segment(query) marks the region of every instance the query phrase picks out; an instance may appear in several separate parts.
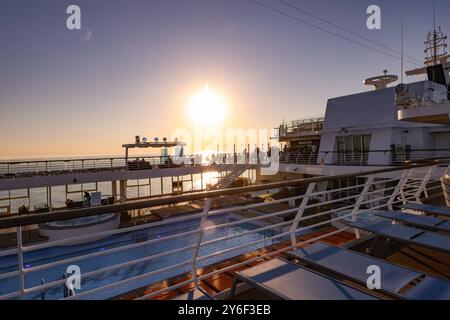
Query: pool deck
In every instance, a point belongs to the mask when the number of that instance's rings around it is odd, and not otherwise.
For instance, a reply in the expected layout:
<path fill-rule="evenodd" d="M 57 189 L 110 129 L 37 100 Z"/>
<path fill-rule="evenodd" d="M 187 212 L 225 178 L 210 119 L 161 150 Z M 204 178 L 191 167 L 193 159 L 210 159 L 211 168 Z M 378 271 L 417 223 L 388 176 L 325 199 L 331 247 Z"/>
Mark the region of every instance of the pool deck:
<path fill-rule="evenodd" d="M 239 267 L 214 275 L 199 282 L 200 287 L 213 296 L 225 292 L 231 288 L 234 276 L 237 271 L 243 270 L 265 262 L 277 257 L 287 258 L 285 254 L 281 253 L 273 257 L 267 258 L 262 258 Z M 290 246 L 290 240 L 248 253 L 207 267 L 199 270 L 199 275 L 206 274 L 259 257 L 268 253 L 276 251 Z M 189 274 L 166 280 L 147 287 L 142 288 L 119 296 L 114 298 L 114 300 L 131 300 L 188 280 L 193 277 Z M 353 233 L 344 232 L 326 238 L 320 241 L 333 245 L 341 246 L 356 239 Z M 192 283 L 151 298 L 157 300 L 169 300 L 186 293 L 194 289 L 194 284 Z M 308 240 L 338 230 L 333 227 L 327 227 L 311 233 L 305 236 L 299 237 L 299 242 Z"/>
<path fill-rule="evenodd" d="M 398 244 L 392 248 L 389 246 L 382 248 L 381 253 L 374 253 L 373 256 L 390 262 L 394 264 L 415 270 L 443 279 L 450 280 L 450 254 L 415 246 L 403 246 Z M 199 275 L 206 274 L 231 266 L 260 257 L 262 258 L 239 267 L 220 273 L 199 281 L 199 286 L 211 295 L 220 299 L 229 299 L 227 292 L 230 290 L 236 272 L 247 269 L 277 257 L 289 260 L 288 255 L 281 253 L 270 257 L 261 257 L 268 253 L 290 247 L 290 241 L 286 241 L 209 266 L 199 270 Z M 192 274 L 187 274 L 167 280 L 112 298 L 116 300 L 132 300 L 177 284 L 192 279 Z M 359 243 L 353 233 L 342 232 L 323 239 L 319 242 L 337 246 L 347 246 L 351 245 L 354 250 L 365 254 L 373 241 L 369 240 Z M 194 283 L 151 297 L 155 300 L 170 300 L 184 295 L 194 289 Z M 271 299 L 256 289 L 251 289 L 237 295 L 232 299 L 240 300 Z M 325 235 L 337 230 L 333 227 L 325 227 L 298 238 L 299 243 L 307 240 Z M 444 198 L 440 197 L 432 197 L 423 203 L 445 206 Z M 367 288 L 351 282 L 346 283 L 363 291 Z M 380 294 L 380 299 L 391 299 Z M 298 247 L 307 247 L 313 243 L 309 243 Z"/>
<path fill-rule="evenodd" d="M 220 262 L 198 270 L 199 275 L 207 274 L 241 263 L 246 264 L 208 277 L 199 281 L 199 286 L 212 296 L 223 298 L 227 296 L 227 292 L 231 288 L 235 273 L 268 261 L 276 257 L 288 259 L 287 254 L 279 253 L 271 257 L 262 257 L 269 253 L 290 248 L 291 241 L 284 241 L 261 249 Z M 373 253 L 374 256 L 392 263 L 426 273 L 437 277 L 450 280 L 450 255 L 414 246 L 396 246 L 392 248 L 388 246 L 382 249 L 383 253 Z M 141 217 L 136 217 L 128 221 L 129 225 L 148 223 L 152 221 L 158 221 L 183 215 L 198 213 L 203 204 L 199 203 L 167 207 L 151 210 L 151 214 Z M 172 278 L 114 297 L 113 300 L 131 300 L 192 279 L 190 272 L 186 274 Z M 349 232 L 342 232 L 323 239 L 319 241 L 332 245 L 339 246 L 357 244 L 351 248 L 364 253 L 368 247 L 366 243 L 355 242 L 356 238 L 354 234 Z M 189 284 L 153 297 L 156 300 L 169 300 L 181 296 L 194 289 L 194 283 Z M 298 242 L 302 242 L 328 234 L 338 230 L 328 225 L 298 238 Z M 216 209 L 233 206 L 246 198 L 236 199 L 223 197 L 215 200 L 214 206 Z M 266 298 L 254 290 L 239 295 L 234 299 L 261 299 Z M 24 242 L 32 242 L 36 239 L 37 230 L 27 230 L 24 234 Z M 424 203 L 439 205 L 445 205 L 443 197 L 436 197 L 432 199 L 427 199 Z M 272 208 L 256 209 L 263 214 L 290 208 L 288 206 L 281 208 L 277 207 Z M 15 234 L 12 234 L 13 238 L 6 239 L 15 243 Z M 0 234 L 0 246 L 4 240 Z M 301 246 L 306 247 L 312 243 Z"/>

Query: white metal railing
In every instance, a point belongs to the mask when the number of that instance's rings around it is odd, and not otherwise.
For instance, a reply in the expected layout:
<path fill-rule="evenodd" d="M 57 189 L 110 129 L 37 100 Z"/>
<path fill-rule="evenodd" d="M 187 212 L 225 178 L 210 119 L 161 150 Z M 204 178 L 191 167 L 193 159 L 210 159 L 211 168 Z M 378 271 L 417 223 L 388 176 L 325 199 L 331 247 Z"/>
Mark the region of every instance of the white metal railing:
<path fill-rule="evenodd" d="M 130 158 L 128 164 L 125 158 L 101 158 L 45 160 L 0 161 L 0 179 L 7 179 L 79 173 L 94 172 L 105 172 L 121 170 L 143 170 L 199 166 L 237 164 L 257 165 L 261 163 L 267 165 L 272 162 L 282 164 L 315 165 L 325 164 L 343 166 L 363 166 L 372 165 L 403 166 L 406 161 L 420 161 L 425 159 L 450 158 L 450 149 L 411 150 L 407 151 L 377 150 L 348 152 L 326 151 L 306 152 L 295 150 L 281 151 L 273 147 L 273 150 L 267 151 L 240 153 L 232 154 L 222 153 L 205 157 L 201 155 L 184 156 L 180 158 L 169 156 L 151 156 Z M 279 154 L 275 157 L 269 156 L 274 152 Z"/>
<path fill-rule="evenodd" d="M 93 172 L 117 170 L 145 170 L 161 168 L 167 168 L 183 166 L 202 166 L 215 163 L 220 164 L 245 164 L 248 160 L 248 154 L 244 155 L 240 153 L 233 154 L 221 153 L 216 155 L 205 156 L 201 154 L 195 155 L 184 155 L 183 157 L 167 156 L 141 156 L 129 157 L 128 160 L 124 157 L 87 158 L 83 159 L 75 159 L 35 160 L 0 161 L 0 178 L 7 178 L 63 174 L 81 172 Z"/>
<path fill-rule="evenodd" d="M 432 149 L 428 150 L 414 150 L 404 151 L 382 150 L 358 151 L 318 151 L 314 152 L 310 151 L 288 150 L 280 152 L 280 163 L 306 165 L 313 165 L 324 164 L 344 166 L 365 166 L 370 165 L 403 166 L 406 161 L 419 161 L 429 159 L 446 158 L 450 158 L 450 149 Z"/>
<path fill-rule="evenodd" d="M 271 202 L 252 204 L 217 210 L 211 210 L 211 198 L 207 199 L 203 211 L 199 213 L 143 225 L 91 234 L 58 241 L 23 246 L 22 228 L 17 226 L 17 247 L 0 253 L 0 257 L 17 255 L 17 268 L 0 274 L 0 289 L 3 281 L 16 278 L 19 289 L 1 293 L 0 299 L 27 299 L 36 297 L 38 293 L 63 286 L 68 280 L 61 278 L 37 285 L 27 286 L 27 278 L 33 274 L 40 274 L 90 259 L 100 260 L 107 255 L 122 255 L 142 247 L 161 248 L 161 250 L 110 265 L 101 266 L 82 274 L 82 279 L 91 281 L 91 286 L 65 298 L 70 299 L 92 298 L 108 290 L 131 285 L 143 280 L 147 284 L 160 281 L 158 277 L 171 277 L 188 273 L 192 275 L 188 280 L 145 295 L 138 299 L 147 299 L 188 284 L 198 287 L 201 280 L 265 257 L 269 257 L 342 232 L 350 232 L 351 228 L 334 230 L 305 241 L 298 240 L 298 236 L 312 232 L 320 228 L 345 219 L 355 219 L 361 214 L 370 210 L 381 209 L 391 209 L 408 201 L 421 200 L 421 196 L 438 189 L 439 185 L 429 187 L 437 181 L 432 173 L 445 168 L 434 166 L 420 172 L 409 169 L 404 170 L 399 178 L 382 178 L 378 175 L 362 176 L 366 182 L 337 189 L 320 189 L 320 184 L 310 183 L 303 195 L 288 197 Z M 129 234 L 159 227 L 175 226 L 181 223 L 185 224 L 192 223 L 192 229 L 167 234 L 140 242 L 128 243 L 103 250 L 54 259 L 35 266 L 25 266 L 27 254 L 82 240 L 86 241 L 103 237 Z M 291 243 L 287 247 L 211 272 L 199 274 L 199 270 L 212 263 L 218 262 L 283 241 Z M 163 265 L 153 270 L 146 269 L 136 275 L 128 275 L 108 283 L 98 283 L 88 279 L 101 275 L 122 271 L 126 273 L 129 269 L 145 263 L 175 256 L 180 259 L 168 265 Z M 254 210 L 279 203 L 298 204 L 272 213 L 246 217 L 233 216 L 234 220 L 215 221 L 214 218 L 244 210 Z M 217 234 L 213 238 L 205 236 L 221 229 L 226 230 L 235 226 L 242 227 L 238 232 Z M 175 248 L 166 248 L 174 239 L 192 239 L 192 241 Z M 267 222 L 268 218 L 281 217 L 291 213 L 291 219 L 277 222 Z M 413 186 L 414 196 L 412 200 L 408 192 L 408 182 Z M 420 178 L 420 174 L 424 175 L 418 185 L 416 179 Z M 242 228 L 250 224 L 254 225 L 250 228 Z M 312 201 L 321 197 L 323 201 Z M 340 211 L 342 215 L 332 216 Z"/>

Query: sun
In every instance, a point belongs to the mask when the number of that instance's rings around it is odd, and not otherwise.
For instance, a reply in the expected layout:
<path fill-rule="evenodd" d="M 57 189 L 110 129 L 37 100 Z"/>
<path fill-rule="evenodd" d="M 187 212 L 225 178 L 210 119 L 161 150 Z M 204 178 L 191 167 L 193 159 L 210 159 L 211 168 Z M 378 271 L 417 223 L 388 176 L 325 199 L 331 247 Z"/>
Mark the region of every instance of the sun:
<path fill-rule="evenodd" d="M 189 116 L 194 123 L 199 126 L 216 126 L 225 120 L 227 112 L 227 105 L 224 97 L 220 93 L 216 91 L 211 89 L 207 84 L 205 87 L 194 94 L 189 100 L 187 108 Z"/>

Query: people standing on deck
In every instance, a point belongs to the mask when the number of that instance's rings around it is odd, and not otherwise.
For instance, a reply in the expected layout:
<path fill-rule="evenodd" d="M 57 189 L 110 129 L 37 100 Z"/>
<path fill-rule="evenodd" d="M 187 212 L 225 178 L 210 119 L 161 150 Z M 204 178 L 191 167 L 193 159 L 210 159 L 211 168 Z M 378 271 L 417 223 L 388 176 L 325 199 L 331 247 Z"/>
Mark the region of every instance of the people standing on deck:
<path fill-rule="evenodd" d="M 289 150 L 286 144 L 284 146 L 283 153 L 285 162 L 288 163 L 289 161 Z"/>
<path fill-rule="evenodd" d="M 317 146 L 313 144 L 311 147 L 311 151 L 309 160 L 309 164 L 312 164 L 313 161 L 317 152 Z"/>
<path fill-rule="evenodd" d="M 89 192 L 84 192 L 84 199 L 88 202 L 92 201 L 91 200 L 91 196 Z"/>

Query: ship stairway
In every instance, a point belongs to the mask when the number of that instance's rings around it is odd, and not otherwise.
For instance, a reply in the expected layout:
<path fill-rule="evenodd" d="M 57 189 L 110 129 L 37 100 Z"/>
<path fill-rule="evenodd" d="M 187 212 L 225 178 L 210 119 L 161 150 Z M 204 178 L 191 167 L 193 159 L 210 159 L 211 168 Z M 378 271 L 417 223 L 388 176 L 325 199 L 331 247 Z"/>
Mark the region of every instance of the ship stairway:
<path fill-rule="evenodd" d="M 214 190 L 225 189 L 231 186 L 233 182 L 237 180 L 243 173 L 249 169 L 249 165 L 241 165 L 243 166 L 238 166 L 227 172 L 225 176 L 224 176 L 219 180 L 217 184 L 211 186 L 206 190 L 210 191 Z"/>

